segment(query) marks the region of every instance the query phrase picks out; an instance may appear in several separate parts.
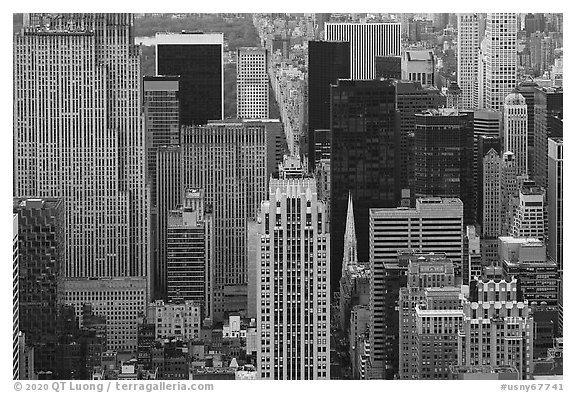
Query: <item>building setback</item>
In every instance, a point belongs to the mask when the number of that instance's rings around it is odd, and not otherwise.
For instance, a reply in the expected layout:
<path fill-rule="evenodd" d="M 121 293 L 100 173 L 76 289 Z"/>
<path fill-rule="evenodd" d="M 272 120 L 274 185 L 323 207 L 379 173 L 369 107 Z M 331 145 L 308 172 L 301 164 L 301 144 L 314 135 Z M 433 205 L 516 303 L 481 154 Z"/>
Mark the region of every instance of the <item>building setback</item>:
<path fill-rule="evenodd" d="M 223 33 L 184 32 L 180 34 L 168 33 L 156 33 L 156 75 L 180 75 L 180 124 L 185 125 L 206 124 L 208 120 L 222 120 L 224 115 L 224 106 Z"/>
<path fill-rule="evenodd" d="M 400 56 L 401 47 L 400 44 L 400 23 L 325 23 L 325 40 L 330 41 L 339 41 L 350 42 L 350 78 L 354 80 L 369 80 L 375 78 L 375 58 L 378 56 Z"/>
<path fill-rule="evenodd" d="M 258 331 L 258 373 L 261 379 L 291 380 L 305 380 L 330 379 L 330 236 L 327 225 L 327 216 L 323 202 L 317 199 L 316 181 L 303 173 L 291 175 L 281 170 L 279 178 L 271 180 L 268 198 L 261 203 L 255 230 L 250 241 L 258 244 L 257 263 L 257 321 L 261 327 Z"/>
<path fill-rule="evenodd" d="M 407 80 L 420 82 L 424 86 L 428 86 L 432 87 L 435 86 L 435 81 L 434 77 L 435 73 L 435 59 L 433 51 L 429 50 L 406 50 L 402 56 L 402 79 Z"/>
<path fill-rule="evenodd" d="M 503 367 L 510 366 L 517 370 L 519 379 L 530 379 L 532 368 L 533 335 L 534 331 L 533 319 L 529 314 L 528 304 L 523 301 L 518 281 L 513 280 L 473 280 L 470 285 L 469 298 L 464 301 L 463 306 L 464 317 L 462 327 L 458 334 L 458 366 L 469 367 L 487 366 L 494 367 Z"/>

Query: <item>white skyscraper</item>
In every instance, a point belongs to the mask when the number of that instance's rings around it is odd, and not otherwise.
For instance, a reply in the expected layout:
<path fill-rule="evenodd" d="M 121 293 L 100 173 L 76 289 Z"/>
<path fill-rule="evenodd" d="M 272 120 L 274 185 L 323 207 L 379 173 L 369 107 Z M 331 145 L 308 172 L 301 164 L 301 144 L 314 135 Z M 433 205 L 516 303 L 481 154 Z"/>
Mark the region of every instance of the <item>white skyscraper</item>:
<path fill-rule="evenodd" d="M 458 35 L 457 52 L 457 82 L 462 91 L 463 108 L 468 109 L 476 108 L 474 102 L 474 88 L 478 75 L 478 59 L 480 43 L 479 26 L 479 19 L 478 14 L 466 13 L 468 14 L 458 14 L 458 24 L 457 31 Z"/>
<path fill-rule="evenodd" d="M 296 380 L 330 379 L 330 236 L 327 230 L 327 216 L 324 203 L 317 199 L 316 181 L 302 172 L 297 175 L 289 175 L 281 171 L 279 177 L 271 180 L 269 188 L 269 199 L 262 202 L 251 242 L 259 243 L 257 255 L 257 318 L 259 339 L 258 344 L 258 374 L 263 379 Z"/>
<path fill-rule="evenodd" d="M 354 80 L 372 80 L 375 76 L 375 60 L 376 56 L 401 56 L 400 35 L 400 23 L 326 23 L 325 28 L 325 40 L 332 41 L 349 41 L 351 53 L 350 60 L 351 64 L 350 71 L 350 77 Z"/>
<path fill-rule="evenodd" d="M 524 237 L 537 238 L 543 241 L 545 233 L 545 214 L 544 210 L 545 198 L 545 190 L 539 187 L 521 187 L 519 194 L 519 204 L 515 212 L 513 225 L 509 232 L 509 236 L 520 237 Z"/>
<path fill-rule="evenodd" d="M 20 197 L 62 197 L 65 201 L 65 242 L 68 248 L 62 274 L 67 278 L 106 277 L 150 277 L 148 230 L 148 189 L 145 183 L 145 138 L 141 114 L 140 55 L 133 38 L 133 16 L 129 14 L 31 14 L 25 16 L 22 32 L 14 37 L 14 195 Z"/>
<path fill-rule="evenodd" d="M 237 53 L 237 117 L 244 119 L 267 119 L 269 116 L 269 84 L 267 70 L 267 50 L 262 48 L 238 48 Z"/>
<path fill-rule="evenodd" d="M 517 33 L 518 29 L 517 22 L 517 15 L 514 13 L 488 13 L 486 23 L 486 56 L 485 93 L 486 101 L 484 107 L 490 109 L 501 110 L 506 96 L 516 87 L 517 79 Z"/>
<path fill-rule="evenodd" d="M 513 152 L 515 154 L 517 167 L 517 174 L 520 175 L 528 174 L 528 114 L 526 102 L 523 96 L 519 93 L 512 93 L 506 96 L 504 103 L 504 150 Z"/>

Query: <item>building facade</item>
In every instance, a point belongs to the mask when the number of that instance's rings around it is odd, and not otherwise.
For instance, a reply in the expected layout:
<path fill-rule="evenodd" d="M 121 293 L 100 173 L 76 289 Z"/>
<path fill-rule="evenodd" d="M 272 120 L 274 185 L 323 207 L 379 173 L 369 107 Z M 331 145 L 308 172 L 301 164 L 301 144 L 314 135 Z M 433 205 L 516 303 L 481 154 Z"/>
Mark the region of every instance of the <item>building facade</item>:
<path fill-rule="evenodd" d="M 516 87 L 517 81 L 517 64 L 518 60 L 517 51 L 518 31 L 517 18 L 517 14 L 513 13 L 488 13 L 486 20 L 486 47 L 485 82 L 485 99 L 484 108 L 498 110 L 502 110 L 506 96 Z"/>
<path fill-rule="evenodd" d="M 236 76 L 237 88 L 237 118 L 244 119 L 267 119 L 269 116 L 269 83 L 267 70 L 268 66 L 268 53 L 267 49 L 242 47 L 237 50 L 237 72 Z"/>
<path fill-rule="evenodd" d="M 516 165 L 518 175 L 528 174 L 529 169 L 528 162 L 528 118 L 526 101 L 522 95 L 518 93 L 512 93 L 506 96 L 504 104 L 504 150 L 513 152 L 515 154 L 517 166 Z"/>
<path fill-rule="evenodd" d="M 279 178 L 271 180 L 268 199 L 262 201 L 257 221 L 257 230 L 252 240 L 259 244 L 257 277 L 258 331 L 258 372 L 261 379 L 296 380 L 330 379 L 330 237 L 324 203 L 318 200 L 315 179 L 303 175 L 287 176 L 281 172 Z"/>
<path fill-rule="evenodd" d="M 469 14 L 458 14 L 458 21 L 457 32 L 458 36 L 457 51 L 457 81 L 462 91 L 462 104 L 464 109 L 473 109 L 477 107 L 474 104 L 474 95 L 475 83 L 477 83 L 478 61 L 478 52 L 480 45 L 479 20 L 480 18 L 478 14 L 467 13 Z"/>
<path fill-rule="evenodd" d="M 155 340 L 172 339 L 185 341 L 199 338 L 201 326 L 201 306 L 193 301 L 180 299 L 172 301 L 166 302 L 162 300 L 158 300 L 148 305 L 147 314 L 148 321 L 154 325 Z"/>
<path fill-rule="evenodd" d="M 180 125 L 206 124 L 208 120 L 222 120 L 224 115 L 224 81 L 223 50 L 224 44 L 223 33 L 157 33 L 155 58 L 156 62 L 156 75 L 179 75 L 180 105 Z"/>
<path fill-rule="evenodd" d="M 400 23 L 337 23 L 329 22 L 325 24 L 325 40 L 332 41 L 350 42 L 350 78 L 354 80 L 369 80 L 375 78 L 375 60 L 376 56 L 399 56 L 401 48 L 400 45 Z"/>
<path fill-rule="evenodd" d="M 433 51 L 429 50 L 406 50 L 402 55 L 402 79 L 407 80 L 420 82 L 424 86 L 428 86 L 432 87 L 435 86 L 435 57 Z"/>

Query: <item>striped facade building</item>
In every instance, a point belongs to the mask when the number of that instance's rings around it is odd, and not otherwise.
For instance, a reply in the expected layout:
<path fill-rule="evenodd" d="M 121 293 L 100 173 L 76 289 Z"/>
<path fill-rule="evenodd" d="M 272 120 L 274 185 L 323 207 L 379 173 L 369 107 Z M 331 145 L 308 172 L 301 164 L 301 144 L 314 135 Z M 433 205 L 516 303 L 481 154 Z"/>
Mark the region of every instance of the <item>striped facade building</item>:
<path fill-rule="evenodd" d="M 59 197 L 64 199 L 65 219 L 65 242 L 68 248 L 62 271 L 67 278 L 149 276 L 148 227 L 148 189 L 146 185 L 144 169 L 145 141 L 141 114 L 140 59 L 138 47 L 133 44 L 133 14 L 26 14 L 21 32 L 14 39 L 14 195 L 18 197 Z"/>
<path fill-rule="evenodd" d="M 350 42 L 350 78 L 353 80 L 370 80 L 376 78 L 375 65 L 376 57 L 387 56 L 401 56 L 400 23 L 325 23 L 325 41 L 337 41 Z"/>
<path fill-rule="evenodd" d="M 182 177 L 184 187 L 200 188 L 204 190 L 204 204 L 212 206 L 214 225 L 215 252 L 214 265 L 214 317 L 219 320 L 225 311 L 240 311 L 231 309 L 224 310 L 224 291 L 228 289 L 246 296 L 247 273 L 247 233 L 246 226 L 247 219 L 256 217 L 256 212 L 260 202 L 264 199 L 268 176 L 267 149 L 267 121 L 232 121 L 211 121 L 207 125 L 186 127 L 182 129 Z"/>

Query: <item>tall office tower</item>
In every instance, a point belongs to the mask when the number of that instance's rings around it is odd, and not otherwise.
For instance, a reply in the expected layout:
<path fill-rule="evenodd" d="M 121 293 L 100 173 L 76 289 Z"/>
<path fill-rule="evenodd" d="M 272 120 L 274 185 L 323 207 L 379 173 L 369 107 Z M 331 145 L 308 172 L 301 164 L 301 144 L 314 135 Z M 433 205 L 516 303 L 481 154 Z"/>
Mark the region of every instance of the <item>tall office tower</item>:
<path fill-rule="evenodd" d="M 532 176 L 534 172 L 534 129 L 535 121 L 534 123 L 535 105 L 535 96 L 538 86 L 533 80 L 527 78 L 519 83 L 517 87 L 512 92 L 521 94 L 525 101 L 527 108 L 527 112 L 528 156 L 528 173 Z"/>
<path fill-rule="evenodd" d="M 537 185 L 546 188 L 548 172 L 547 167 L 548 138 L 553 137 L 563 137 L 563 90 L 554 88 L 540 88 L 536 90 L 535 98 L 534 119 L 534 173 L 533 177 Z"/>
<path fill-rule="evenodd" d="M 557 276 L 558 270 L 556 262 L 547 257 L 545 242 L 537 239 L 525 237 L 499 237 L 499 261 L 504 270 L 504 274 L 509 278 L 515 277 L 521 283 L 521 289 L 524 301 L 528 304 L 535 302 L 539 305 L 543 303 L 550 306 L 555 306 L 557 303 Z"/>
<path fill-rule="evenodd" d="M 330 379 L 330 237 L 327 226 L 328 219 L 323 202 L 317 199 L 316 181 L 302 172 L 292 175 L 281 170 L 278 178 L 273 178 L 270 182 L 268 199 L 261 202 L 257 220 L 257 231 L 253 234 L 261 252 L 257 252 L 257 292 L 257 320 L 262 328 L 258 330 L 258 375 L 263 379 L 301 380 Z"/>
<path fill-rule="evenodd" d="M 12 235 L 13 239 L 13 270 L 12 278 L 13 286 L 12 284 L 13 294 L 12 298 L 13 304 L 13 340 L 12 344 L 13 354 L 12 358 L 13 364 L 13 380 L 17 380 L 20 379 L 20 371 L 19 367 L 20 359 L 19 352 L 20 354 L 20 339 L 19 316 L 19 248 L 18 250 L 19 242 L 19 235 L 18 214 L 13 214 L 13 231 Z"/>
<path fill-rule="evenodd" d="M 157 205 L 156 194 L 156 160 L 158 148 L 162 146 L 179 145 L 179 76 L 143 76 L 144 97 L 144 107 L 146 130 L 146 156 L 147 160 L 146 175 L 150 186 L 151 204 L 151 210 L 153 213 Z"/>
<path fill-rule="evenodd" d="M 155 259 L 153 283 L 155 299 L 165 299 L 167 294 L 167 223 L 169 212 L 175 209 L 182 203 L 183 197 L 183 188 L 181 147 L 178 145 L 161 146 L 157 149 L 156 164 L 156 203 L 154 223 L 154 251 Z"/>
<path fill-rule="evenodd" d="M 146 313 L 147 283 L 146 279 L 139 277 L 120 277 L 107 280 L 75 279 L 64 279 L 62 285 L 64 296 L 63 303 L 73 305 L 74 312 L 81 326 L 83 326 L 82 306 L 87 303 L 92 304 L 94 312 L 99 315 L 106 315 L 106 324 L 107 346 L 109 350 L 117 351 L 124 350 L 132 351 L 137 349 L 137 331 L 138 315 Z"/>
<path fill-rule="evenodd" d="M 267 70 L 268 62 L 268 49 L 245 47 L 237 49 L 237 72 L 236 76 L 237 88 L 237 118 L 248 119 L 267 119 L 269 116 L 269 83 Z"/>
<path fill-rule="evenodd" d="M 458 37 L 457 48 L 457 80 L 458 84 L 462 90 L 463 109 L 473 109 L 477 108 L 474 102 L 474 88 L 477 81 L 478 65 L 478 53 L 480 46 L 479 21 L 479 14 L 467 13 L 465 14 L 458 14 L 458 20 L 457 33 Z"/>
<path fill-rule="evenodd" d="M 133 45 L 133 16 L 129 14 L 31 14 L 25 19 L 23 30 L 14 38 L 14 94 L 15 180 L 14 195 L 20 197 L 59 197 L 65 199 L 65 243 L 70 247 L 62 271 L 63 275 L 70 278 L 136 276 L 149 277 L 148 224 L 148 189 L 145 183 L 145 142 L 141 116 L 140 61 L 138 48 Z"/>
<path fill-rule="evenodd" d="M 391 80 L 356 81 L 348 80 L 339 80 L 337 86 L 332 86 L 331 94 L 332 132 L 331 165 L 330 229 L 332 234 L 331 253 L 332 258 L 331 287 L 336 291 L 341 274 L 341 264 L 343 253 L 343 244 L 349 193 L 354 200 L 354 215 L 356 223 L 358 246 L 358 261 L 368 261 L 368 233 L 369 209 L 373 207 L 396 207 L 400 199 L 399 156 L 398 152 L 399 138 L 399 117 L 396 107 L 396 89 Z"/>
<path fill-rule="evenodd" d="M 330 124 L 330 86 L 336 83 L 338 79 L 346 79 L 350 77 L 350 42 L 317 41 L 308 41 L 308 168 L 312 173 L 320 158 L 315 154 L 316 138 L 316 131 L 324 130 L 329 134 Z"/>
<path fill-rule="evenodd" d="M 147 320 L 154 324 L 155 339 L 173 339 L 185 341 L 199 338 L 201 326 L 201 306 L 197 303 L 191 300 L 185 300 L 180 298 L 167 302 L 159 300 L 149 304 L 147 308 Z"/>
<path fill-rule="evenodd" d="M 482 211 L 481 215 L 482 237 L 494 239 L 501 235 L 502 225 L 501 221 L 502 195 L 502 159 L 495 149 L 491 148 L 483 159 L 482 204 L 481 202 Z"/>
<path fill-rule="evenodd" d="M 538 187 L 532 187 L 524 186 L 520 188 L 519 197 L 519 204 L 514 214 L 514 220 L 512 228 L 509 231 L 510 235 L 516 237 L 526 237 L 537 238 L 543 240 L 546 234 L 545 229 L 545 190 Z"/>
<path fill-rule="evenodd" d="M 438 109 L 416 114 L 414 151 L 415 159 L 415 191 L 416 197 L 441 197 L 460 198 L 464 205 L 464 219 L 466 223 L 473 223 L 475 215 L 474 196 L 472 178 L 473 150 L 473 112 L 462 113 L 452 109 Z"/>
<path fill-rule="evenodd" d="M 44 198 L 40 199 L 24 198 L 15 198 L 13 202 L 13 212 L 18 215 L 19 263 L 19 309 L 20 330 L 26 334 L 26 340 L 28 344 L 35 347 L 35 370 L 55 372 L 55 351 L 58 340 L 57 323 L 58 284 L 60 277 L 60 269 L 65 259 L 66 253 L 66 246 L 64 242 L 64 202 L 59 198 Z"/>
<path fill-rule="evenodd" d="M 162 290 L 157 286 L 162 281 L 157 272 L 159 261 L 158 238 L 159 234 L 158 221 L 159 217 L 157 195 L 157 160 L 159 148 L 163 146 L 179 145 L 179 76 L 143 76 L 143 101 L 146 135 L 146 177 L 150 190 L 150 246 L 152 253 L 151 267 L 154 273 L 152 280 L 152 293 L 154 297 L 162 296 Z"/>
<path fill-rule="evenodd" d="M 398 79 L 402 79 L 402 56 L 375 56 L 375 78 Z"/>
<path fill-rule="evenodd" d="M 501 217 L 501 234 L 508 234 L 510 229 L 512 228 L 514 211 L 510 212 L 510 207 L 513 203 L 513 199 L 519 195 L 519 188 L 518 184 L 520 180 L 517 175 L 516 162 L 516 158 L 513 152 L 506 152 L 502 153 L 501 176 L 501 190 L 502 194 Z"/>
<path fill-rule="evenodd" d="M 190 33 L 184 32 L 180 34 L 162 33 L 156 33 L 156 75 L 179 75 L 180 105 L 180 125 L 206 124 L 208 120 L 223 120 L 224 111 L 223 33 Z"/>
<path fill-rule="evenodd" d="M 504 150 L 513 152 L 516 157 L 518 175 L 528 174 L 528 128 L 527 106 L 524 97 L 518 93 L 512 93 L 506 96 L 504 106 Z"/>
<path fill-rule="evenodd" d="M 502 110 L 507 95 L 516 87 L 517 79 L 517 15 L 514 13 L 488 13 L 486 25 L 486 52 L 485 93 L 486 101 L 483 107 L 496 110 Z"/>
<path fill-rule="evenodd" d="M 529 379 L 532 369 L 533 334 L 534 330 L 533 319 L 529 314 L 529 306 L 522 298 L 519 282 L 514 278 L 510 280 L 473 280 L 470 285 L 469 298 L 464 301 L 463 306 L 464 315 L 462 328 L 458 335 L 458 366 L 474 367 L 481 366 L 501 367 L 506 366 L 514 367 L 517 371 L 520 379 Z"/>
<path fill-rule="evenodd" d="M 14 39 L 14 96 L 15 178 L 14 195 L 20 197 L 58 197 L 65 200 L 64 241 L 68 248 L 61 272 L 70 281 L 84 284 L 85 277 L 98 278 L 97 283 L 108 286 L 111 277 L 140 277 L 145 297 L 150 295 L 150 274 L 148 240 L 148 188 L 145 181 L 145 141 L 141 111 L 140 61 L 138 48 L 133 45 L 133 16 L 129 14 L 31 14 L 26 17 L 23 29 Z M 104 316 L 111 317 L 112 310 L 106 308 Z M 70 294 L 69 302 L 81 300 Z M 125 348 L 123 340 L 116 348 Z"/>
<path fill-rule="evenodd" d="M 413 254 L 408 265 L 407 286 L 400 289 L 399 302 L 400 323 L 398 332 L 400 357 L 399 366 L 399 379 L 446 379 L 449 366 L 455 362 L 456 352 L 455 346 L 457 331 L 462 316 L 459 307 L 459 290 L 455 285 L 454 267 L 451 260 L 446 258 L 445 254 Z M 433 323 L 421 326 L 425 319 L 432 323 L 433 314 L 442 308 L 447 312 L 443 312 L 445 318 L 435 319 Z M 441 336 L 431 349 L 426 345 L 430 338 L 428 336 L 432 331 Z M 442 354 L 441 358 L 432 358 L 435 350 Z M 433 372 L 430 367 L 435 368 Z M 442 326 L 443 321 L 446 325 Z"/>
<path fill-rule="evenodd" d="M 354 80 L 372 80 L 375 76 L 375 60 L 376 56 L 401 56 L 400 35 L 400 23 L 325 23 L 325 40 L 330 41 L 339 41 L 350 42 L 350 78 Z"/>
<path fill-rule="evenodd" d="M 174 300 L 180 298 L 193 301 L 201 307 L 203 317 L 212 317 L 213 313 L 212 303 L 214 243 L 213 222 L 210 206 L 205 206 L 203 191 L 196 189 L 185 189 L 184 194 L 183 206 L 179 209 L 170 211 L 167 218 L 166 244 L 167 258 L 166 270 L 167 274 L 167 300 Z"/>
<path fill-rule="evenodd" d="M 475 162 L 477 170 L 475 175 L 476 181 L 475 187 L 476 213 L 476 222 L 482 226 L 484 219 L 484 200 L 487 198 L 486 191 L 490 192 L 495 191 L 497 195 L 489 195 L 489 197 L 494 196 L 500 197 L 500 186 L 499 179 L 500 175 L 499 166 L 501 163 L 501 158 L 500 154 L 502 150 L 501 138 L 496 136 L 480 136 L 477 141 L 477 157 Z M 490 185 L 486 187 L 486 181 L 490 182 Z M 490 154 L 490 157 L 487 163 L 485 161 Z M 497 205 L 499 210 L 500 204 Z M 494 183 L 498 180 L 498 184 Z"/>
<path fill-rule="evenodd" d="M 484 35 L 480 34 L 480 47 L 478 50 L 478 60 L 477 75 L 475 84 L 474 89 L 474 108 L 481 109 L 488 108 L 487 103 L 487 93 L 486 78 L 488 59 L 488 54 L 487 50 L 488 46 L 487 39 Z"/>
<path fill-rule="evenodd" d="M 413 249 L 423 253 L 427 252 L 444 253 L 459 269 L 462 265 L 464 252 L 463 247 L 463 205 L 461 200 L 445 198 L 425 198 L 416 200 L 416 208 L 370 208 L 369 234 L 370 246 L 370 268 L 372 276 L 370 291 L 370 339 L 372 374 L 377 378 L 392 379 L 398 370 L 390 353 L 386 350 L 390 336 L 388 310 L 392 309 L 388 296 L 397 296 L 387 288 L 388 273 L 387 266 L 391 264 L 401 265 L 398 259 L 398 250 Z M 393 331 L 392 337 L 398 333 Z"/>
<path fill-rule="evenodd" d="M 214 223 L 214 319 L 221 320 L 226 312 L 234 312 L 246 309 L 247 258 L 246 231 L 246 221 L 256 216 L 257 204 L 264 199 L 268 173 L 267 154 L 274 154 L 266 147 L 270 138 L 268 126 L 269 121 L 236 121 L 210 122 L 204 126 L 185 127 L 182 131 L 183 184 L 187 187 L 204 189 L 205 204 L 211 205 Z"/>
<path fill-rule="evenodd" d="M 559 264 L 559 268 L 563 269 L 563 139 L 559 137 L 548 138 L 548 181 L 547 196 L 549 221 L 548 222 L 548 251 L 551 258 Z"/>
<path fill-rule="evenodd" d="M 402 79 L 407 80 L 420 82 L 424 86 L 428 86 L 432 87 L 435 86 L 434 76 L 435 70 L 435 58 L 432 50 L 406 50 L 402 55 Z"/>
<path fill-rule="evenodd" d="M 445 106 L 446 102 L 445 98 L 438 89 L 430 87 L 424 87 L 418 82 L 396 81 L 396 101 L 400 119 L 400 187 L 408 189 L 414 190 L 414 142 L 415 114 L 430 109 L 436 109 L 440 107 Z"/>

